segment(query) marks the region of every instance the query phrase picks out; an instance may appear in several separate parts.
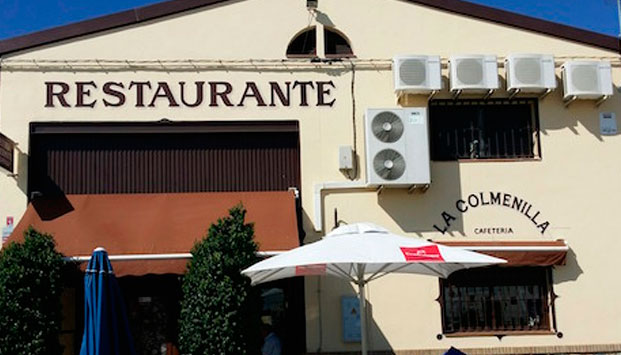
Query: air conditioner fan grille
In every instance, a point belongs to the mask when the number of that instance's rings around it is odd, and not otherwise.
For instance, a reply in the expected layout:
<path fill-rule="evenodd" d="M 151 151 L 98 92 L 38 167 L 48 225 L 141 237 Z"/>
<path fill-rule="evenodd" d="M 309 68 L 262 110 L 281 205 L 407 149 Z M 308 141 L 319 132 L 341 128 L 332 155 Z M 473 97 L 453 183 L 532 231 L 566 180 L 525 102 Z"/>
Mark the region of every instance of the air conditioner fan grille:
<path fill-rule="evenodd" d="M 404 128 L 401 118 L 393 112 L 387 111 L 383 111 L 376 115 L 371 122 L 371 128 L 374 135 L 380 141 L 387 143 L 393 143 L 399 140 L 403 134 Z"/>
<path fill-rule="evenodd" d="M 520 58 L 515 60 L 515 75 L 520 84 L 524 84 L 537 85 L 541 83 L 541 70 L 540 61 L 536 59 L 530 58 Z"/>
<path fill-rule="evenodd" d="M 413 86 L 420 86 L 425 84 L 426 78 L 426 67 L 425 62 L 419 59 L 407 59 L 400 63 L 399 70 L 399 77 L 403 84 Z"/>
<path fill-rule="evenodd" d="M 572 67 L 571 76 L 571 82 L 574 88 L 579 91 L 586 92 L 595 92 L 599 91 L 598 74 L 597 68 L 593 66 L 583 65 Z"/>
<path fill-rule="evenodd" d="M 390 181 L 398 179 L 404 174 L 406 167 L 405 159 L 403 157 L 400 153 L 392 149 L 384 149 L 376 154 L 373 160 L 373 164 L 374 170 L 378 176 L 385 180 L 389 180 Z"/>
<path fill-rule="evenodd" d="M 481 60 L 477 59 L 461 59 L 457 61 L 456 74 L 457 78 L 462 84 L 471 85 L 480 85 L 483 81 L 483 68 Z"/>

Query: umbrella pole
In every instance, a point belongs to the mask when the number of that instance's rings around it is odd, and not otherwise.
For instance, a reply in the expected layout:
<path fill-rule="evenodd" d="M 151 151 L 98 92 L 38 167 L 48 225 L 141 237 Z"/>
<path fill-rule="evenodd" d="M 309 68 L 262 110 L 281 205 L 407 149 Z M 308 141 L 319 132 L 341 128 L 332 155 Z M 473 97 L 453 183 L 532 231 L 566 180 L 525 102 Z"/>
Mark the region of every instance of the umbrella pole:
<path fill-rule="evenodd" d="M 365 282 L 362 278 L 358 281 L 359 295 L 360 308 L 361 330 L 361 355 L 367 355 L 368 351 L 367 338 L 366 333 L 367 335 L 366 312 L 366 302 L 364 290 L 365 288 Z"/>
<path fill-rule="evenodd" d="M 365 286 L 366 282 L 364 278 L 365 269 L 365 265 L 357 264 L 357 283 L 359 290 L 360 313 L 361 325 L 361 355 L 368 355 L 367 334 L 367 327 L 366 320 L 367 322 L 366 311 Z"/>

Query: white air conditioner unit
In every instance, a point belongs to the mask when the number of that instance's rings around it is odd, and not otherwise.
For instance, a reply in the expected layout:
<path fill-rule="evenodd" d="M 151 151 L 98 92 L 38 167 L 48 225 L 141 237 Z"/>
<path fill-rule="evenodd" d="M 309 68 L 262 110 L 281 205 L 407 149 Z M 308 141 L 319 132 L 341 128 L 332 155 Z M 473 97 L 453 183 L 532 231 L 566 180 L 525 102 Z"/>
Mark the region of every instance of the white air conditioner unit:
<path fill-rule="evenodd" d="M 507 90 L 511 92 L 540 93 L 550 92 L 556 88 L 555 65 L 553 55 L 531 54 L 511 54 L 506 58 L 505 63 Z"/>
<path fill-rule="evenodd" d="M 450 84 L 451 91 L 459 93 L 463 91 L 465 93 L 490 93 L 499 88 L 497 56 L 493 55 L 460 55 L 450 57 L 449 62 Z"/>
<path fill-rule="evenodd" d="M 613 91 L 611 65 L 609 61 L 567 61 L 562 66 L 562 73 L 564 92 L 564 101 L 570 101 L 576 99 L 602 99 L 612 95 Z"/>
<path fill-rule="evenodd" d="M 427 56 L 410 55 L 406 56 L 395 56 L 393 59 L 393 70 L 395 91 L 399 94 L 429 94 L 442 89 L 441 70 L 441 60 L 439 56 Z"/>
<path fill-rule="evenodd" d="M 427 108 L 405 108 L 401 109 L 367 109 L 365 120 L 366 162 L 367 182 L 373 186 L 396 187 L 410 187 L 414 185 L 428 185 L 430 181 L 430 162 L 427 112 Z"/>

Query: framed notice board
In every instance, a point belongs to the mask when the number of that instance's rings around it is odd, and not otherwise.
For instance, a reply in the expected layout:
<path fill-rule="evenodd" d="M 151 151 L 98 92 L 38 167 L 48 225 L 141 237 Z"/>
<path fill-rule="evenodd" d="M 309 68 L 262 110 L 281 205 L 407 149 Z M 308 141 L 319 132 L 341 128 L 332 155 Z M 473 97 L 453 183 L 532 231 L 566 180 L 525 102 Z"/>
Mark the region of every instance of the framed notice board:
<path fill-rule="evenodd" d="M 360 307 L 359 299 L 355 296 L 342 296 L 341 299 L 342 321 L 343 337 L 343 342 L 361 342 Z"/>

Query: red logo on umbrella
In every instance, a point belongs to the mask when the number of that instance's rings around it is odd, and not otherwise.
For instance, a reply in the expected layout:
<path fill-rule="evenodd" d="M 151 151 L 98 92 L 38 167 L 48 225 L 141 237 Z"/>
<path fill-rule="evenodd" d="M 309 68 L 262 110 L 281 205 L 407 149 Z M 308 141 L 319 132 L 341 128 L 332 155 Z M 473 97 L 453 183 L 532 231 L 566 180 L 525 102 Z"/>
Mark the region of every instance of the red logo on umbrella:
<path fill-rule="evenodd" d="M 296 266 L 295 273 L 296 276 L 315 275 L 325 275 L 326 273 L 326 264 L 315 264 L 313 265 L 306 265 Z"/>
<path fill-rule="evenodd" d="M 437 245 L 428 245 L 430 246 L 418 247 L 402 247 L 400 248 L 407 262 L 445 262 L 439 250 Z"/>

